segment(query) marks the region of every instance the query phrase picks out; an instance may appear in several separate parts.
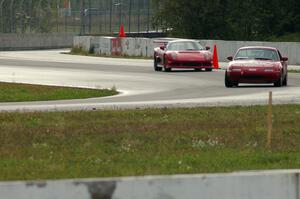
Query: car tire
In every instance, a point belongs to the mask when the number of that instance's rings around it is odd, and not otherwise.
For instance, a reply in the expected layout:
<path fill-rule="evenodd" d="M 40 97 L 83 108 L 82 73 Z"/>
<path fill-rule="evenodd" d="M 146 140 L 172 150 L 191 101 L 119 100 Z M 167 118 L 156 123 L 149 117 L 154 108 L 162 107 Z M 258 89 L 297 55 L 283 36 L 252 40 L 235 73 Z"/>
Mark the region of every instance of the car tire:
<path fill-rule="evenodd" d="M 166 57 L 164 54 L 163 64 L 164 68 L 164 72 L 171 72 L 171 68 L 167 68 L 166 65 Z"/>
<path fill-rule="evenodd" d="M 275 87 L 279 87 L 283 86 L 283 81 L 282 74 L 280 77 L 274 84 Z"/>
<path fill-rule="evenodd" d="M 198 72 L 203 70 L 200 68 L 194 68 L 194 70 Z"/>
<path fill-rule="evenodd" d="M 154 55 L 154 70 L 157 71 L 162 71 L 162 67 L 158 67 L 157 58 L 156 60 L 156 55 Z"/>
<path fill-rule="evenodd" d="M 206 68 L 205 71 L 210 72 L 212 71 L 212 68 Z"/>
<path fill-rule="evenodd" d="M 234 82 L 229 79 L 227 73 L 227 72 L 226 70 L 225 77 L 225 87 L 229 88 L 234 86 Z"/>
<path fill-rule="evenodd" d="M 287 86 L 288 78 L 288 74 L 286 74 L 284 79 L 283 82 L 283 86 Z"/>
<path fill-rule="evenodd" d="M 233 86 L 238 87 L 239 83 L 240 82 L 234 81 L 233 84 Z"/>

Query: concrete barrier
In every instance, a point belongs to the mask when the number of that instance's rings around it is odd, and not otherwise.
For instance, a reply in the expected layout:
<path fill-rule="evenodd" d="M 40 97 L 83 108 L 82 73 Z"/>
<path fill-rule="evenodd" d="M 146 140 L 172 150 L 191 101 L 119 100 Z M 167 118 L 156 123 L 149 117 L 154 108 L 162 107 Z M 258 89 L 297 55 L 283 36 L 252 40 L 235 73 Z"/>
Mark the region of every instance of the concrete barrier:
<path fill-rule="evenodd" d="M 111 55 L 112 49 L 112 41 L 113 37 L 94 37 L 92 41 L 93 41 L 94 53 L 100 55 Z"/>
<path fill-rule="evenodd" d="M 223 62 L 226 61 L 228 56 L 234 55 L 238 48 L 245 46 L 267 46 L 274 47 L 280 50 L 280 51 L 283 56 L 287 56 L 289 59 L 289 64 L 299 65 L 300 63 L 300 56 L 298 56 L 300 52 L 300 42 L 270 42 L 248 41 L 233 41 L 213 40 L 200 40 L 200 43 L 202 43 L 202 45 L 208 45 L 212 47 L 215 43 L 217 45 L 219 60 Z"/>
<path fill-rule="evenodd" d="M 209 199 L 268 199 L 299 199 L 299 170 L 275 171 L 253 172 L 225 174 L 191 175 L 161 176 L 152 176 L 124 178 L 100 179 L 64 180 L 37 182 L 14 182 L 0 183 L 0 198 L 7 199 L 54 199 L 146 199 L 194 199 L 198 198 Z"/>
<path fill-rule="evenodd" d="M 82 48 L 82 50 L 89 52 L 93 47 L 95 45 L 91 43 L 95 40 L 94 39 L 92 36 L 74 36 L 73 45 L 73 47 L 78 48 Z"/>
<path fill-rule="evenodd" d="M 274 42 L 236 41 L 210 40 L 198 40 L 204 46 L 208 45 L 212 48 L 215 43 L 217 45 L 219 60 L 221 62 L 227 62 L 227 57 L 234 54 L 238 48 L 245 46 L 269 46 L 274 47 L 279 49 L 283 56 L 287 56 L 289 59 L 289 64 L 300 65 L 300 56 L 298 56 L 300 53 L 300 42 Z M 177 38 L 155 38 L 151 39 L 147 38 L 122 38 L 121 43 L 122 55 L 152 57 L 154 47 L 160 45 L 164 42 L 176 39 Z M 100 46 L 96 51 L 100 54 L 105 51 L 104 55 L 105 54 L 109 54 L 107 46 L 111 37 L 89 37 L 84 36 L 80 37 L 74 37 L 74 46 L 81 46 L 84 50 L 89 50 L 95 46 Z M 106 43 L 105 45 L 102 45 L 102 41 Z M 104 40 L 101 38 L 106 38 Z"/>
<path fill-rule="evenodd" d="M 73 38 L 75 34 L 69 33 L 34 33 L 14 34 L 10 34 L 0 33 L 0 50 L 22 50 L 43 49 L 49 49 L 68 48 L 72 46 L 73 42 Z"/>

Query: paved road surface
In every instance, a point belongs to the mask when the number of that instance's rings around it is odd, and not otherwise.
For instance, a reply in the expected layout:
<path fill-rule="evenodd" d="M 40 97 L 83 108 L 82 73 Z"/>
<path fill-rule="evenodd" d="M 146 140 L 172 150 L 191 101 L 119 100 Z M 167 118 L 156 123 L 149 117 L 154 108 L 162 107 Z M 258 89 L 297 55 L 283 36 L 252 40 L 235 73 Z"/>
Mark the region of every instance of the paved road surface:
<path fill-rule="evenodd" d="M 0 103 L 0 110 L 19 110 L 23 111 L 42 110 L 71 110 L 115 108 L 134 108 L 157 107 L 170 107 L 217 106 L 265 104 L 267 102 L 268 92 L 274 91 L 274 103 L 300 103 L 300 74 L 290 73 L 289 78 L 288 87 L 275 88 L 270 85 L 242 85 L 237 88 L 225 88 L 224 83 L 224 70 L 220 70 L 212 72 L 176 71 L 168 73 L 162 72 L 153 72 L 152 60 L 100 58 L 94 57 L 76 56 L 61 54 L 62 50 L 47 50 L 43 51 L 28 51 L 0 52 L 0 81 L 69 86 L 99 88 L 110 88 L 114 86 L 122 93 L 118 96 L 80 100 L 71 100 L 40 102 L 8 103 Z M 296 65 L 291 68 L 297 68 Z M 224 66 L 224 62 L 220 65 Z"/>

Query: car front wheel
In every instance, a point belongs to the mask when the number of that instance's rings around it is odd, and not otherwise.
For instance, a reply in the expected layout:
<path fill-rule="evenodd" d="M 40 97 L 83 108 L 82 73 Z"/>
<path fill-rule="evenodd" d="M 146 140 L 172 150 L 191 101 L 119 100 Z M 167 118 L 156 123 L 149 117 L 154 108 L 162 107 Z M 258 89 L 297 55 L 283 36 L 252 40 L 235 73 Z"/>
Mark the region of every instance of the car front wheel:
<path fill-rule="evenodd" d="M 284 84 L 283 80 L 282 75 L 280 77 L 274 84 L 275 87 L 279 87 L 283 86 L 283 82 Z"/>
<path fill-rule="evenodd" d="M 164 66 L 164 71 L 167 72 L 171 72 L 171 68 L 167 68 L 166 65 L 167 60 L 165 59 L 167 59 L 165 55 L 164 56 L 163 64 Z"/>
<path fill-rule="evenodd" d="M 228 78 L 228 75 L 226 70 L 225 77 L 225 85 L 227 88 L 231 87 L 239 85 L 238 84 L 237 82 L 237 85 L 235 85 L 235 83 Z"/>
<path fill-rule="evenodd" d="M 157 71 L 161 71 L 162 69 L 162 67 L 158 67 L 158 65 L 156 55 L 154 55 L 154 70 Z"/>

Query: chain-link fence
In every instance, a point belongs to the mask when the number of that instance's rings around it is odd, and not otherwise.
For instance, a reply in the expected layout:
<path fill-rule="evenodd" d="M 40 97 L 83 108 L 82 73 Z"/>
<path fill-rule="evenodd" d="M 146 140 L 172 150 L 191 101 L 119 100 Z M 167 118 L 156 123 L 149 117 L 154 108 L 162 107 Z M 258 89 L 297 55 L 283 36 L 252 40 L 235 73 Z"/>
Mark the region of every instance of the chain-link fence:
<path fill-rule="evenodd" d="M 126 32 L 144 32 L 155 31 L 158 29 L 158 25 L 153 22 L 153 12 L 155 6 L 151 5 L 151 0 L 0 0 L 0 33 L 25 33 L 29 32 L 33 33 L 50 32 L 69 32 L 81 34 L 111 34 L 119 31 L 120 25 L 123 24 Z"/>

